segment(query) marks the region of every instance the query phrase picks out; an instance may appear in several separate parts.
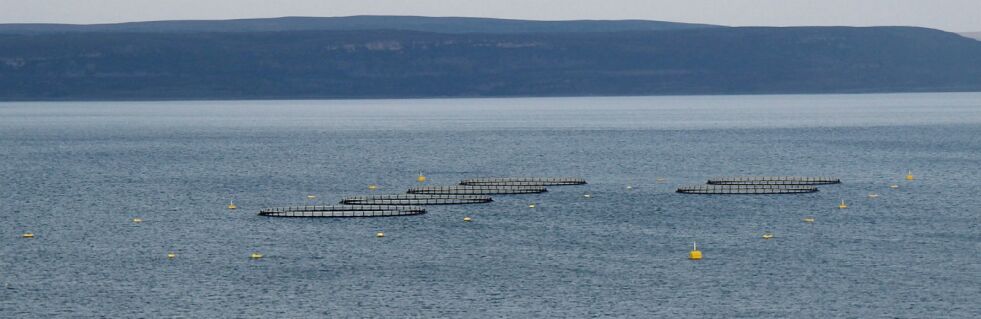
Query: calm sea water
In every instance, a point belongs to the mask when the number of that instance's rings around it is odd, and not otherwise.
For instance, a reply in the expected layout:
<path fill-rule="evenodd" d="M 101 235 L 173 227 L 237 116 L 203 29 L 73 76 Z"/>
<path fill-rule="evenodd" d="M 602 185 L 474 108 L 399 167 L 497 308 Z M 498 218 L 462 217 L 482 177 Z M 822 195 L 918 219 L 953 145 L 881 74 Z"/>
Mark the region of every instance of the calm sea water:
<path fill-rule="evenodd" d="M 0 103 L 0 312 L 3 317 L 268 317 L 603 317 L 978 318 L 981 311 L 981 93 L 935 94 L 311 101 Z M 368 184 L 382 185 L 378 193 L 399 193 L 411 186 L 420 171 L 434 184 L 452 184 L 463 178 L 497 176 L 582 176 L 589 185 L 553 188 L 541 195 L 496 196 L 494 204 L 431 207 L 428 215 L 373 219 L 277 219 L 256 216 L 259 208 L 316 202 L 332 203 L 344 196 L 368 193 Z M 722 175 L 834 175 L 844 181 L 807 195 L 709 196 L 675 194 L 675 187 Z M 694 262 L 685 259 L 693 241 L 697 241 L 706 259 Z M 918 177 L 912 183 L 902 179 L 908 168 Z M 259 261 L 248 258 L 255 250 L 267 256 Z M 850 204 L 849 210 L 835 208 L 841 198 Z M 817 218 L 812 225 L 800 221 L 805 215 Z M 241 209 L 224 209 L 231 198 Z M 761 240 L 767 230 L 777 237 Z M 32 231 L 36 239 L 19 238 Z"/>

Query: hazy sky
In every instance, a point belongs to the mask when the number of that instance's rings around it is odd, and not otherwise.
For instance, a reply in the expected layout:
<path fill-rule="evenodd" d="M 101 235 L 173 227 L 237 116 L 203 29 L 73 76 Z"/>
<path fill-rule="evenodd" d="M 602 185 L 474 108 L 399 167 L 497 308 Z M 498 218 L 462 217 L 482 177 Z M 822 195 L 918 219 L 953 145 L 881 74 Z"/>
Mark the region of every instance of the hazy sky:
<path fill-rule="evenodd" d="M 607 0 L 603 1 L 571 0 L 482 0 L 478 1 L 450 0 L 355 0 L 351 1 L 329 0 L 0 0 L 0 23 L 48 22 L 63 23 L 97 23 L 181 19 L 218 19 L 293 16 L 339 16 L 369 14 L 445 16 L 467 16 L 551 20 L 578 19 L 642 19 L 708 23 L 737 26 L 748 25 L 771 25 L 776 26 L 799 25 L 907 25 L 931 27 L 952 31 L 981 31 L 981 0 L 671 0 Z"/>

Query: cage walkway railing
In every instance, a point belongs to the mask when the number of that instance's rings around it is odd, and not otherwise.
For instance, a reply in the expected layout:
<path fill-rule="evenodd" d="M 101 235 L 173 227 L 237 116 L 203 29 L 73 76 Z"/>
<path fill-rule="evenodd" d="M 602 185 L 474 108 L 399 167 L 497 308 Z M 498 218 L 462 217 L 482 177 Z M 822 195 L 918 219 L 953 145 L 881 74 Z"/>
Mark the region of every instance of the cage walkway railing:
<path fill-rule="evenodd" d="M 427 213 L 424 207 L 413 206 L 378 205 L 325 205 L 321 206 L 293 206 L 274 208 L 267 208 L 260 210 L 258 215 L 262 216 L 277 217 L 376 217 L 399 216 L 415 215 Z"/>
<path fill-rule="evenodd" d="M 446 195 L 484 195 L 507 194 L 521 194 L 542 193 L 547 191 L 546 187 L 538 186 L 503 186 L 481 185 L 479 186 L 427 186 L 411 188 L 407 190 L 407 194 L 423 194 Z"/>
<path fill-rule="evenodd" d="M 732 177 L 721 177 L 709 179 L 706 184 L 715 185 L 812 185 L 835 184 L 841 183 L 840 179 L 833 177 L 817 177 L 795 176 L 736 176 Z"/>
<path fill-rule="evenodd" d="M 423 194 L 399 194 L 397 195 L 381 195 L 351 196 L 343 198 L 340 202 L 341 204 L 356 205 L 442 205 L 467 204 L 488 203 L 493 201 L 490 196 L 482 195 L 445 195 Z"/>
<path fill-rule="evenodd" d="M 555 178 L 539 177 L 511 177 L 509 178 L 475 178 L 462 180 L 459 184 L 461 185 L 478 186 L 484 185 L 489 186 L 549 186 L 572 185 L 578 185 L 587 184 L 586 180 L 582 178 L 566 177 Z"/>
<path fill-rule="evenodd" d="M 688 194 L 788 194 L 809 193 L 818 192 L 817 187 L 804 185 L 690 185 L 679 187 L 676 192 Z"/>

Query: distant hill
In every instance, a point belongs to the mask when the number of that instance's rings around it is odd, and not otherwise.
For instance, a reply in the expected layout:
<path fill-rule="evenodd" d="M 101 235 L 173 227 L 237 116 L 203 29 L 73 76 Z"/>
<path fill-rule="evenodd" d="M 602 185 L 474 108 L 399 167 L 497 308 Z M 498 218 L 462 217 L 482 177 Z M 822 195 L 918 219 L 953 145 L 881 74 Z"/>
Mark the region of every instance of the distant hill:
<path fill-rule="evenodd" d="M 285 31 L 397 30 L 444 33 L 523 33 L 546 32 L 602 32 L 671 30 L 716 27 L 721 26 L 644 20 L 595 20 L 541 21 L 483 18 L 396 16 L 350 16 L 348 17 L 295 17 L 224 20 L 182 20 L 83 25 L 61 24 L 0 24 L 0 33 L 101 32 L 149 32 L 160 33 L 183 32 L 262 32 Z"/>
<path fill-rule="evenodd" d="M 963 36 L 979 40 L 981 40 L 981 32 L 969 32 L 965 33 L 961 33 Z"/>
<path fill-rule="evenodd" d="M 80 32 L 0 33 L 0 100 L 191 99 L 354 98 L 700 94 L 981 91 L 981 42 L 943 31 L 908 27 L 795 27 L 787 28 L 745 27 L 724 28 L 709 27 L 651 31 L 590 32 L 444 33 L 395 30 L 330 30 L 241 32 L 118 32 L 96 31 Z"/>

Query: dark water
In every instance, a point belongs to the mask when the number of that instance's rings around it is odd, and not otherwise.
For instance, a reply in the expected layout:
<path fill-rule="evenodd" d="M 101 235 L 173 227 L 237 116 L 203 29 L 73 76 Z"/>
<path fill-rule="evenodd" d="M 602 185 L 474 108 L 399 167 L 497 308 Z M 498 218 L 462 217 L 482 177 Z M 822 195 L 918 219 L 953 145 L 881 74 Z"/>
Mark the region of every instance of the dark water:
<path fill-rule="evenodd" d="M 157 102 L 145 103 L 0 103 L 0 317 L 23 317 L 605 317 L 978 318 L 981 311 L 981 94 L 907 94 L 903 95 L 845 95 L 346 101 Z M 411 186 L 420 171 L 436 185 L 482 176 L 583 176 L 589 185 L 559 188 L 540 195 L 498 196 L 492 204 L 432 208 L 423 216 L 367 219 L 277 219 L 255 216 L 260 207 L 308 203 L 308 193 L 325 202 L 368 192 L 367 184 L 380 183 L 380 193 L 398 193 Z M 680 184 L 701 183 L 710 176 L 729 175 L 837 175 L 845 182 L 807 195 L 729 196 L 682 195 L 671 192 Z M 706 258 L 695 263 L 685 258 L 693 240 L 698 242 Z M 225 206 L 232 197 L 241 209 L 229 212 Z M 260 261 L 248 259 L 253 250 L 266 254 Z M 852 206 L 845 211 L 835 208 L 841 198 Z M 908 168 L 918 180 L 901 180 Z M 761 240 L 764 231 L 773 231 L 775 239 Z M 801 222 L 803 216 L 815 216 L 813 225 Z M 36 239 L 21 239 L 23 232 L 34 232 Z"/>

